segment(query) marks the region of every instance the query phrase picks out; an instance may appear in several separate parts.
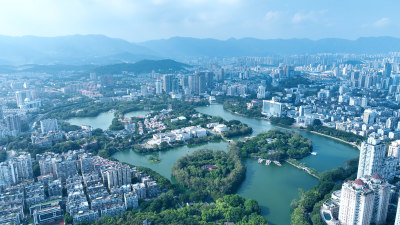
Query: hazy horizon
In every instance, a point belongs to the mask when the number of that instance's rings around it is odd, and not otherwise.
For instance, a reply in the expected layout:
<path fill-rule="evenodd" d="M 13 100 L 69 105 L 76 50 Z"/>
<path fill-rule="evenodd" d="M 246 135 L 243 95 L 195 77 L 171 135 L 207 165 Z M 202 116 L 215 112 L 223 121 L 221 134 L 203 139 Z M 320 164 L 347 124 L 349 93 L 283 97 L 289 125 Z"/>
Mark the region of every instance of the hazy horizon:
<path fill-rule="evenodd" d="M 305 39 L 317 40 L 327 38 L 338 38 L 354 40 L 361 37 L 373 37 L 380 36 L 400 37 L 400 24 L 397 18 L 397 10 L 400 2 L 393 0 L 389 0 L 384 3 L 370 0 L 363 1 L 359 0 L 349 2 L 344 0 L 329 2 L 310 0 L 305 3 L 294 0 L 289 0 L 284 2 L 277 0 L 185 0 L 151 0 L 147 1 L 131 0 L 117 0 L 113 1 L 97 0 L 82 1 L 78 0 L 62 0 L 58 1 L 44 0 L 32 1 L 20 0 L 5 0 L 0 3 L 0 35 L 13 36 L 31 36 L 52 37 L 56 36 L 97 34 L 138 43 L 151 40 L 167 39 L 173 37 L 211 38 L 221 40 L 232 38 L 240 39 L 247 37 L 261 39 Z M 357 10 L 360 6 L 364 10 Z"/>
<path fill-rule="evenodd" d="M 330 37 L 326 37 L 314 39 L 310 38 L 299 38 L 295 37 L 289 38 L 261 38 L 246 36 L 238 38 L 234 37 L 224 38 L 202 37 L 182 36 L 173 36 L 164 38 L 144 40 L 145 41 L 131 41 L 123 38 L 117 37 L 113 37 L 108 35 L 102 34 L 95 34 L 97 33 L 89 34 L 81 34 L 77 33 L 75 34 L 71 34 L 51 36 L 31 35 L 6 35 L 0 34 L 0 36 L 6 37 L 19 38 L 27 37 L 48 38 L 68 37 L 77 36 L 102 36 L 113 39 L 118 39 L 126 41 L 135 44 L 139 44 L 145 42 L 152 41 L 167 40 L 175 38 L 188 38 L 205 40 L 210 39 L 220 41 L 227 41 L 233 39 L 238 40 L 247 39 L 270 40 L 306 40 L 317 41 L 327 39 L 339 39 L 353 41 L 363 38 L 391 38 L 400 39 L 400 37 L 391 36 L 385 35 L 367 36 L 363 36 L 352 38 Z"/>

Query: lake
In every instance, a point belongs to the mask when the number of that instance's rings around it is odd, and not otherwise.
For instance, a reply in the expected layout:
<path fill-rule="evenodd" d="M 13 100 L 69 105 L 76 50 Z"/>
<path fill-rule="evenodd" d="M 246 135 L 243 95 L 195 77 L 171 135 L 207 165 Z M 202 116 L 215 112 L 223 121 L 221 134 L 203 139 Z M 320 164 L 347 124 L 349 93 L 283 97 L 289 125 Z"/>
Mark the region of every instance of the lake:
<path fill-rule="evenodd" d="M 262 215 L 266 217 L 270 225 L 285 225 L 290 224 L 290 204 L 292 200 L 298 196 L 298 188 L 308 190 L 317 185 L 318 180 L 304 172 L 286 163 L 279 167 L 273 164 L 266 166 L 262 164 L 258 164 L 256 160 L 252 159 L 245 159 L 243 163 L 247 166 L 246 178 L 236 193 L 246 198 L 251 198 L 257 200 L 262 210 Z M 313 148 L 317 155 L 311 155 L 299 161 L 304 162 L 310 167 L 314 168 L 320 172 L 338 167 L 344 164 L 347 160 L 358 157 L 359 152 L 356 148 L 338 141 L 322 136 L 299 130 L 291 129 L 294 132 L 299 132 L 305 137 L 310 139 L 313 144 Z M 129 163 L 134 165 L 143 166 L 151 168 L 165 177 L 171 179 L 171 166 L 181 157 L 199 149 L 207 148 L 207 149 L 228 151 L 228 143 L 223 141 L 215 143 L 209 143 L 193 147 L 182 146 L 166 151 L 158 153 L 161 160 L 159 164 L 153 164 L 146 159 L 152 154 L 142 154 L 129 150 L 116 153 L 112 156 L 120 161 Z M 249 118 L 237 115 L 224 110 L 222 105 L 216 104 L 208 106 L 196 108 L 198 112 L 215 116 L 220 116 L 226 120 L 238 120 L 248 125 L 253 128 L 253 135 L 272 129 L 287 129 L 270 124 L 268 121 Z"/>
<path fill-rule="evenodd" d="M 70 123 L 70 124 L 80 126 L 85 125 L 89 125 L 93 127 L 93 129 L 95 129 L 99 128 L 103 130 L 104 130 L 108 129 L 111 124 L 114 117 L 114 112 L 110 111 L 107 112 L 104 112 L 95 117 L 75 117 L 68 120 L 66 121 Z M 125 119 L 126 118 L 135 117 L 143 117 L 147 114 L 151 112 L 152 111 L 141 110 L 143 111 L 135 111 L 124 114 Z"/>

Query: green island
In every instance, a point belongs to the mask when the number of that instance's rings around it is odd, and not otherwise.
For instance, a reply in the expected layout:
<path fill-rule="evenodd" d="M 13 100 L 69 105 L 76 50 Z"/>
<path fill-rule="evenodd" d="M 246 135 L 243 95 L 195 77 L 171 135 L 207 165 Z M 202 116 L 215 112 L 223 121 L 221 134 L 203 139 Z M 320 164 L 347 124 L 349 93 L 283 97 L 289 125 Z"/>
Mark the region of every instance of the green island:
<path fill-rule="evenodd" d="M 240 136 L 248 135 L 252 133 L 252 128 L 245 124 L 237 120 L 227 121 L 218 116 L 211 116 L 197 113 L 193 107 L 183 112 L 179 111 L 179 113 L 174 111 L 170 112 L 171 117 L 184 117 L 188 119 L 184 119 L 173 122 L 172 123 L 170 117 L 161 121 L 166 125 L 166 129 L 161 132 L 166 133 L 174 130 L 194 126 L 198 126 L 207 130 L 208 136 L 191 138 L 185 141 L 179 140 L 172 142 L 162 142 L 159 144 L 150 146 L 145 144 L 145 142 L 153 138 L 153 134 L 157 132 L 148 133 L 141 137 L 139 142 L 138 140 L 132 149 L 137 152 L 144 153 L 162 151 L 185 145 L 193 146 L 210 142 L 217 142 L 222 140 Z M 215 123 L 224 125 L 229 129 L 220 133 L 214 132 L 212 129 L 207 127 L 208 124 L 212 124 Z M 137 118 L 134 120 L 143 122 L 144 118 Z"/>
<path fill-rule="evenodd" d="M 192 190 L 205 192 L 215 199 L 224 195 L 233 193 L 242 182 L 245 176 L 245 172 L 246 170 L 240 159 L 235 153 L 231 151 L 227 153 L 222 151 L 202 150 L 198 150 L 192 154 L 182 157 L 173 165 L 172 170 L 173 175 L 179 184 Z"/>
<path fill-rule="evenodd" d="M 271 130 L 267 132 L 259 134 L 256 136 L 246 141 L 238 142 L 235 144 L 238 149 L 239 153 L 241 157 L 260 157 L 266 159 L 281 161 L 288 159 L 288 158 L 299 159 L 303 158 L 307 156 L 311 153 L 312 147 L 311 141 L 303 137 L 299 134 L 291 132 L 284 132 L 276 130 Z"/>
<path fill-rule="evenodd" d="M 160 157 L 159 156 L 155 156 L 151 155 L 150 157 L 149 155 L 148 161 L 152 163 L 160 163 L 161 161 Z"/>

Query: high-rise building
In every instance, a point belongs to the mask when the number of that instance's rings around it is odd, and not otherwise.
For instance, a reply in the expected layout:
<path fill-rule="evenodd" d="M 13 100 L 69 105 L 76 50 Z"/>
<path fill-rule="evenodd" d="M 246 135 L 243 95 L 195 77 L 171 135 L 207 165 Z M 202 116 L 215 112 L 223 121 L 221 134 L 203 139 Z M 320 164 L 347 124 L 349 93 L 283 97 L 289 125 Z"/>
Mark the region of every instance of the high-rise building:
<path fill-rule="evenodd" d="M 397 141 L 393 141 L 389 146 L 388 152 L 388 156 L 394 157 L 398 159 L 399 159 L 400 155 L 400 140 L 395 140 Z"/>
<path fill-rule="evenodd" d="M 173 75 L 167 74 L 165 76 L 164 74 L 162 78 L 163 84 L 163 89 L 165 93 L 168 93 L 172 91 L 172 87 Z"/>
<path fill-rule="evenodd" d="M 119 187 L 123 185 L 130 184 L 131 182 L 131 172 L 129 166 L 116 166 L 118 167 L 108 169 L 106 172 L 106 176 L 109 190 L 110 189 L 115 187 Z"/>
<path fill-rule="evenodd" d="M 158 95 L 162 94 L 162 84 L 160 79 L 157 79 L 155 83 L 156 94 Z"/>
<path fill-rule="evenodd" d="M 180 85 L 181 85 L 183 89 L 187 89 L 188 87 L 188 76 L 184 76 L 182 77 L 181 77 L 180 81 Z"/>
<path fill-rule="evenodd" d="M 364 123 L 369 124 L 373 124 L 375 120 L 376 114 L 376 112 L 370 109 L 367 109 L 364 111 L 363 118 Z"/>
<path fill-rule="evenodd" d="M 400 195 L 398 201 L 397 205 L 397 209 L 396 214 L 395 221 L 394 225 L 400 225 L 400 206 L 399 208 L 400 204 Z"/>
<path fill-rule="evenodd" d="M 364 178 L 363 177 L 363 181 L 368 184 L 370 189 L 374 192 L 374 201 L 372 214 L 371 221 L 374 224 L 378 225 L 382 225 L 386 224 L 387 215 L 388 211 L 389 204 L 391 192 L 391 186 L 382 178 L 377 174 L 375 174 L 370 177 Z"/>
<path fill-rule="evenodd" d="M 348 181 L 342 185 L 339 213 L 339 220 L 342 225 L 353 224 L 371 224 L 381 225 L 386 224 L 389 203 L 391 192 L 391 186 L 381 178 L 377 173 L 372 176 L 363 177 L 354 181 Z"/>
<path fill-rule="evenodd" d="M 97 74 L 93 72 L 94 73 L 90 73 L 90 80 L 96 81 L 97 79 Z"/>
<path fill-rule="evenodd" d="M 195 79 L 198 79 L 198 91 L 196 91 L 200 94 L 204 93 L 205 91 L 206 93 L 207 87 L 207 81 L 205 73 L 201 72 L 203 73 L 198 73 L 195 75 Z"/>
<path fill-rule="evenodd" d="M 361 100 L 361 107 L 366 108 L 368 105 L 368 98 L 367 97 L 363 97 Z"/>
<path fill-rule="evenodd" d="M 39 166 L 41 175 L 46 175 L 51 174 L 55 175 L 54 167 L 55 159 L 56 158 L 48 157 L 44 157 L 40 159 L 39 160 Z"/>
<path fill-rule="evenodd" d="M 17 176 L 13 167 L 12 168 L 8 162 L 3 162 L 1 163 L 0 164 L 0 188 L 7 187 L 8 187 L 18 182 L 17 177 Z"/>
<path fill-rule="evenodd" d="M 395 125 L 396 126 L 398 122 L 398 118 L 393 117 L 389 117 L 386 121 L 386 128 L 391 129 L 391 130 L 395 129 Z"/>
<path fill-rule="evenodd" d="M 41 131 L 44 134 L 50 132 L 55 132 L 59 130 L 57 119 L 47 119 L 40 121 Z"/>
<path fill-rule="evenodd" d="M 287 78 L 293 77 L 295 73 L 295 67 L 292 65 L 287 65 L 284 67 L 285 73 Z"/>
<path fill-rule="evenodd" d="M 114 80 L 112 75 L 104 75 L 100 77 L 100 79 L 101 85 L 107 87 L 114 86 Z"/>
<path fill-rule="evenodd" d="M 385 144 L 380 141 L 380 140 L 376 138 L 375 134 L 372 134 L 367 140 L 367 142 L 362 142 L 361 146 L 359 164 L 358 168 L 357 179 L 365 176 L 370 176 L 374 174 L 381 174 L 382 166 L 384 165 L 386 149 L 385 151 Z"/>
<path fill-rule="evenodd" d="M 365 225 L 370 224 L 373 209 L 374 199 L 374 194 L 372 190 L 360 179 L 356 179 L 355 181 L 348 181 L 342 185 L 340 201 L 339 214 L 338 219 L 342 225 Z"/>
<path fill-rule="evenodd" d="M 225 72 L 223 68 L 221 68 L 218 73 L 218 79 L 216 79 L 220 82 L 223 82 L 225 78 Z"/>
<path fill-rule="evenodd" d="M 208 72 L 206 73 L 206 77 L 207 87 L 208 89 L 213 88 L 214 84 L 214 80 L 215 74 L 212 72 Z"/>
<path fill-rule="evenodd" d="M 390 77 L 392 70 L 392 64 L 387 62 L 386 62 L 384 66 L 383 76 L 386 77 Z"/>
<path fill-rule="evenodd" d="M 272 100 L 263 100 L 263 107 L 262 114 L 267 116 L 280 117 L 282 113 L 282 104 L 278 102 L 276 102 Z"/>
<path fill-rule="evenodd" d="M 146 85 L 142 85 L 141 88 L 141 96 L 147 96 L 147 86 Z"/>
<path fill-rule="evenodd" d="M 19 116 L 15 114 L 13 114 L 5 117 L 5 119 L 6 127 L 7 127 L 9 131 L 13 132 L 14 134 L 15 135 L 21 131 L 21 120 Z"/>
<path fill-rule="evenodd" d="M 63 181 L 64 181 L 69 177 L 74 175 L 77 174 L 77 168 L 76 161 L 71 159 L 72 160 L 67 160 L 63 161 L 59 160 L 56 162 L 55 161 L 54 168 L 55 176 Z"/>
<path fill-rule="evenodd" d="M 86 174 L 92 172 L 94 168 L 94 165 L 91 157 L 86 154 L 85 154 L 80 157 L 80 164 L 81 172 L 82 174 Z"/>
<path fill-rule="evenodd" d="M 0 122 L 2 122 L 4 117 L 3 111 L 3 107 L 0 103 Z"/>
<path fill-rule="evenodd" d="M 266 94 L 265 91 L 265 87 L 261 85 L 258 87 L 257 96 L 258 97 L 256 98 L 261 99 L 265 98 Z"/>
<path fill-rule="evenodd" d="M 34 100 L 31 97 L 31 92 L 28 90 L 24 90 L 20 91 L 16 91 L 16 98 L 17 106 L 20 107 L 23 105 L 24 105 L 25 100 L 29 100 L 27 101 Z"/>
<path fill-rule="evenodd" d="M 28 153 L 22 153 L 22 154 L 9 160 L 8 162 L 15 174 L 14 176 L 15 176 L 14 180 L 21 181 L 34 178 L 33 177 L 33 172 L 31 155 Z"/>
<path fill-rule="evenodd" d="M 198 76 L 194 75 L 189 75 L 188 79 L 188 83 L 189 91 L 191 94 L 197 95 L 201 94 L 199 92 L 199 81 Z"/>
<path fill-rule="evenodd" d="M 174 93 L 178 93 L 179 91 L 179 80 L 175 77 L 173 77 L 171 85 L 171 91 Z"/>

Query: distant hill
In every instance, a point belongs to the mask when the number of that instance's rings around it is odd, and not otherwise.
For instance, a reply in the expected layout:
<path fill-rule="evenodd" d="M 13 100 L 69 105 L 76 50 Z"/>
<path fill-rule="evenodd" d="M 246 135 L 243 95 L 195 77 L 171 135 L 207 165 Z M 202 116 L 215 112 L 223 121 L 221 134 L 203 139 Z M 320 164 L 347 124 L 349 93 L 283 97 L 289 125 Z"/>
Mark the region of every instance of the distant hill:
<path fill-rule="evenodd" d="M 121 39 L 110 38 L 102 35 L 71 35 L 73 36 L 47 37 L 24 36 L 20 37 L 0 36 L 0 64 L 4 65 L 7 64 L 17 65 L 28 64 L 81 64 L 105 64 L 127 62 L 135 62 L 142 59 L 159 59 L 152 51 L 140 46 Z"/>
<path fill-rule="evenodd" d="M 167 74 L 167 73 L 184 72 L 192 66 L 169 59 L 164 60 L 142 60 L 135 63 L 124 63 L 104 65 L 66 65 L 62 64 L 50 65 L 41 65 L 31 64 L 16 66 L 0 65 L 0 73 L 30 72 L 36 72 L 43 73 L 56 74 L 67 71 L 82 72 L 86 73 L 95 72 L 100 75 L 105 74 L 118 74 L 124 72 L 132 72 L 136 74 L 147 73 L 154 71 L 158 73 Z"/>
<path fill-rule="evenodd" d="M 213 39 L 201 39 L 182 37 L 175 37 L 169 39 L 157 40 L 140 43 L 141 46 L 145 47 L 162 56 L 167 56 L 175 58 L 179 58 L 191 56 L 196 57 L 206 56 L 211 57 L 226 57 L 249 56 L 265 56 L 280 55 L 303 54 L 330 53 L 353 53 L 358 54 L 365 53 L 370 54 L 400 51 L 400 39 L 389 37 L 368 37 L 355 40 L 337 39 L 333 38 L 317 40 L 303 39 L 272 39 L 264 40 L 252 38 L 234 39 L 229 39 L 224 41 Z"/>
<path fill-rule="evenodd" d="M 144 59 L 156 60 L 168 58 L 180 60 L 186 57 L 229 57 L 252 56 L 266 56 L 300 54 L 333 53 L 352 53 L 359 54 L 363 53 L 370 54 L 400 51 L 400 39 L 391 37 L 366 37 L 355 40 L 337 39 L 333 38 L 317 40 L 303 39 L 270 39 L 266 40 L 251 38 L 221 40 L 211 39 L 201 39 L 185 37 L 176 37 L 168 39 L 156 40 L 139 43 L 132 43 L 121 39 L 111 38 L 101 35 L 70 35 L 72 36 L 46 37 L 24 36 L 20 37 L 0 36 L 0 65 L 20 65 L 31 64 L 54 65 L 105 65 L 109 64 L 134 63 Z"/>
<path fill-rule="evenodd" d="M 136 74 L 146 73 L 150 73 L 154 70 L 157 73 L 167 74 L 168 73 L 173 73 L 182 71 L 186 71 L 190 66 L 189 65 L 174 61 L 175 60 L 166 59 L 164 60 L 143 60 L 132 64 L 128 63 L 116 64 L 101 66 L 94 69 L 94 72 L 101 74 L 116 74 L 120 73 L 124 71 L 128 72 L 132 72 Z"/>

